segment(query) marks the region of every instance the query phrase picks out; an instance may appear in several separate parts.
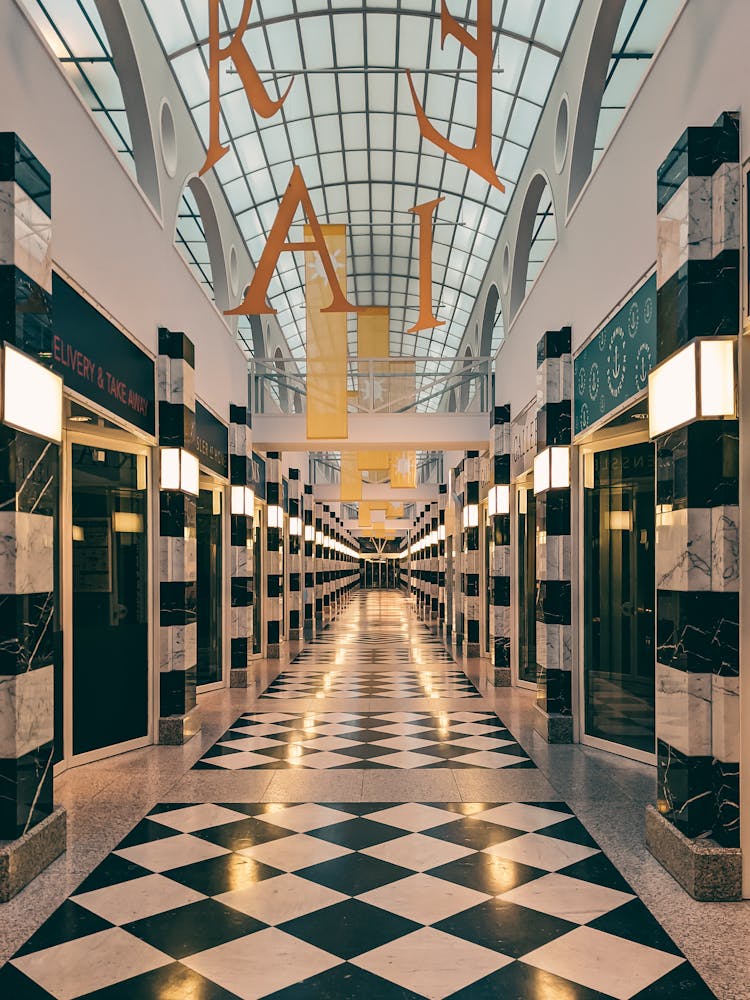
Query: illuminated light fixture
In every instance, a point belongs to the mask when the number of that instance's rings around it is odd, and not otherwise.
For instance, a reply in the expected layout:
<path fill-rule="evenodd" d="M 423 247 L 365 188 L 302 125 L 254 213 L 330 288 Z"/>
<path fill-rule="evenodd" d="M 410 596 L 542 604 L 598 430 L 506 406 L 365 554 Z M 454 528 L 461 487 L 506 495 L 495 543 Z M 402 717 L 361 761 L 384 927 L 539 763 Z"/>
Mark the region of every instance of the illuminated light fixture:
<path fill-rule="evenodd" d="M 478 527 L 478 505 L 474 504 L 468 504 L 463 511 L 463 527 L 466 529 L 476 527 Z"/>
<path fill-rule="evenodd" d="M 315 542 L 316 546 L 323 546 L 324 542 L 324 536 L 322 531 L 315 531 Z"/>
<path fill-rule="evenodd" d="M 255 512 L 255 496 L 254 492 L 251 488 L 244 486 L 231 486 L 231 511 L 232 515 L 253 517 Z"/>
<path fill-rule="evenodd" d="M 297 537 L 301 537 L 303 533 L 303 529 L 302 520 L 298 517 L 290 517 L 289 524 L 289 532 L 291 536 Z"/>
<path fill-rule="evenodd" d="M 85 535 L 83 527 L 78 525 L 72 525 L 72 540 L 75 542 L 81 542 L 85 541 Z"/>
<path fill-rule="evenodd" d="M 315 543 L 315 530 L 313 526 L 309 525 L 305 526 L 304 537 L 306 542 Z"/>
<path fill-rule="evenodd" d="M 62 440 L 63 406 L 63 379 L 32 358 L 7 344 L 4 351 L 3 380 L 3 422 L 25 432 L 58 443 Z"/>
<path fill-rule="evenodd" d="M 736 338 L 707 337 L 696 339 L 651 371 L 649 375 L 649 437 L 653 439 L 699 419 L 734 419 L 737 414 L 736 385 L 737 381 Z"/>
<path fill-rule="evenodd" d="M 527 515 L 528 511 L 528 489 L 521 487 L 518 491 L 518 511 L 519 515 Z"/>
<path fill-rule="evenodd" d="M 445 542 L 446 538 L 446 530 L 445 525 L 441 525 L 438 530 L 438 542 Z"/>
<path fill-rule="evenodd" d="M 269 505 L 267 513 L 268 523 L 268 528 L 281 529 L 283 526 L 283 510 L 281 506 L 275 505 Z"/>
<path fill-rule="evenodd" d="M 633 525 L 633 516 L 631 511 L 625 511 L 611 510 L 605 516 L 605 521 L 610 531 L 632 531 Z"/>
<path fill-rule="evenodd" d="M 498 515 L 510 514 L 510 487 L 507 485 L 495 485 L 490 490 L 488 496 L 488 513 L 490 517 Z"/>
<path fill-rule="evenodd" d="M 562 489 L 570 487 L 570 448 L 566 446 L 555 446 L 546 449 L 537 456 L 534 461 L 534 493 L 537 495 L 551 489 Z"/>
<path fill-rule="evenodd" d="M 144 520 L 141 514 L 129 512 L 113 512 L 113 530 L 117 533 L 128 533 L 139 534 L 144 532 Z"/>
<path fill-rule="evenodd" d="M 181 448 L 161 448 L 161 490 L 181 491 L 195 496 L 199 496 L 199 461 L 197 457 Z"/>

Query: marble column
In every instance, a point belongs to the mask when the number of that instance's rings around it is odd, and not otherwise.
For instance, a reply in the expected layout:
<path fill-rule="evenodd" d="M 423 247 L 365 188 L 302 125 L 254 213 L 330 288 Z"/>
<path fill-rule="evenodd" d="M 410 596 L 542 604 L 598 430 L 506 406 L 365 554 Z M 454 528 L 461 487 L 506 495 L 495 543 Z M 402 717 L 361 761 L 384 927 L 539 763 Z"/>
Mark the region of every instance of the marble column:
<path fill-rule="evenodd" d="M 277 452 L 268 452 L 266 458 L 266 496 L 268 521 L 266 531 L 266 563 L 265 567 L 267 606 L 267 647 L 266 654 L 268 659 L 277 659 L 281 658 L 283 622 L 283 590 L 284 584 L 283 561 L 283 505 L 281 463 L 281 455 Z M 279 520 L 279 524 L 272 524 L 273 517 L 272 508 L 276 511 Z"/>
<path fill-rule="evenodd" d="M 313 489 L 312 485 L 304 484 L 303 502 L 304 574 L 304 588 L 303 597 L 304 615 L 303 632 L 305 642 L 310 641 L 314 638 L 315 630 L 315 551 L 314 536 L 315 530 Z"/>
<path fill-rule="evenodd" d="M 477 658 L 480 654 L 480 616 L 481 612 L 480 583 L 480 528 L 478 524 L 465 523 L 463 533 L 464 562 L 463 573 L 463 616 L 466 656 Z M 468 452 L 464 461 L 464 512 L 470 507 L 478 511 L 480 479 L 480 459 L 479 452 Z"/>
<path fill-rule="evenodd" d="M 7 901 L 66 849 L 65 811 L 53 805 L 53 765 L 55 758 L 55 678 L 62 665 L 56 661 L 55 624 L 57 593 L 57 523 L 60 455 L 59 446 L 0 423 L 0 902 Z M 14 133 L 1 133 L 0 138 L 0 336 L 3 342 L 32 355 L 52 356 L 51 187 L 50 174 Z"/>
<path fill-rule="evenodd" d="M 197 544 L 196 533 L 197 511 L 196 498 L 179 490 L 160 490 L 160 685 L 158 739 L 160 743 L 174 745 L 183 744 L 201 729 L 200 711 L 196 703 L 197 661 Z M 195 450 L 195 346 L 184 333 L 160 328 L 158 368 L 159 442 L 161 447 Z"/>
<path fill-rule="evenodd" d="M 315 563 L 315 631 L 317 636 L 325 626 L 324 614 L 325 576 L 324 566 L 323 523 L 324 505 L 320 503 L 315 503 Z"/>
<path fill-rule="evenodd" d="M 491 517 L 491 565 L 490 598 L 492 609 L 490 620 L 493 668 L 489 676 L 494 687 L 507 687 L 511 684 L 510 662 L 511 640 L 511 519 L 509 513 L 499 513 Z M 502 487 L 510 491 L 510 405 L 495 406 L 491 431 L 491 486 Z"/>
<path fill-rule="evenodd" d="M 303 485 L 300 479 L 300 469 L 289 468 L 289 509 L 290 527 L 293 518 L 297 520 L 302 535 L 290 532 L 289 539 L 289 640 L 298 643 L 303 637 L 304 606 L 303 595 L 303 564 L 304 528 L 302 524 L 303 494 Z"/>
<path fill-rule="evenodd" d="M 573 655 L 572 649 L 571 594 L 572 567 L 571 544 L 571 489 L 563 488 L 540 493 L 536 499 L 537 521 L 537 567 L 536 638 L 538 671 L 535 728 L 549 743 L 571 743 L 573 739 L 572 684 Z M 537 453 L 554 446 L 570 446 L 572 430 L 572 380 L 571 329 L 546 332 L 537 346 L 537 400 L 539 405 Z"/>
<path fill-rule="evenodd" d="M 243 514 L 232 513 L 230 514 L 231 604 L 231 654 L 230 687 L 242 688 L 251 687 L 252 677 L 254 576 L 253 517 Z M 250 421 L 252 416 L 246 407 L 231 405 L 230 410 L 230 478 L 232 486 L 243 489 L 251 484 L 250 467 L 252 447 Z"/>
<path fill-rule="evenodd" d="M 457 540 L 454 550 L 455 554 L 454 561 L 458 559 L 457 573 L 453 574 L 457 579 L 457 591 L 454 595 L 454 632 L 453 639 L 457 649 L 463 649 L 465 638 L 465 619 L 464 608 L 466 552 L 465 532 L 463 526 L 463 509 L 466 503 L 465 488 L 465 459 L 462 459 L 454 470 L 455 491 L 459 501 L 455 507 L 456 520 L 455 525 L 455 532 Z"/>
<path fill-rule="evenodd" d="M 740 586 L 739 429 L 736 420 L 695 422 L 657 439 L 656 600 L 657 637 L 656 718 L 658 772 L 657 808 L 647 812 L 647 833 L 650 849 L 694 896 L 701 899 L 735 899 L 741 895 L 739 856 L 739 590 Z M 713 127 L 687 129 L 658 171 L 657 269 L 658 363 L 667 359 L 696 338 L 740 334 L 741 172 L 739 162 L 739 116 L 725 113 Z"/>
<path fill-rule="evenodd" d="M 438 588 L 438 606 L 437 627 L 439 636 L 444 639 L 446 635 L 446 547 L 445 524 L 447 501 L 447 484 L 439 484 L 438 513 L 438 551 L 437 566 Z"/>

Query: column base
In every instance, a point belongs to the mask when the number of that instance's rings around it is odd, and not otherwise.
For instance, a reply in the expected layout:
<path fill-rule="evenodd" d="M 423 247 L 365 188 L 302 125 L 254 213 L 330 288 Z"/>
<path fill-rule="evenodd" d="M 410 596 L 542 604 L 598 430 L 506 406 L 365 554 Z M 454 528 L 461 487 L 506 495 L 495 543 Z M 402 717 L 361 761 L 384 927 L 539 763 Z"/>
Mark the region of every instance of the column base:
<path fill-rule="evenodd" d="M 511 673 L 509 667 L 492 667 L 491 682 L 493 687 L 500 688 L 511 687 Z"/>
<path fill-rule="evenodd" d="M 291 629 L 290 627 L 289 634 L 289 642 L 299 642 L 302 637 L 302 632 L 299 628 Z"/>
<path fill-rule="evenodd" d="M 729 902 L 742 900 L 742 857 L 740 848 L 724 848 L 711 839 L 692 840 L 683 834 L 653 806 L 648 806 L 645 815 L 646 844 L 650 852 L 678 883 L 696 900 L 711 902 Z"/>
<path fill-rule="evenodd" d="M 281 648 L 280 644 L 276 643 L 269 643 L 267 646 L 266 658 L 270 660 L 279 660 L 281 657 Z"/>
<path fill-rule="evenodd" d="M 26 834 L 14 841 L 0 841 L 0 903 L 6 903 L 16 895 L 66 850 L 67 822 L 65 808 L 59 807 Z"/>
<path fill-rule="evenodd" d="M 314 637 L 314 627 L 312 623 L 305 623 L 303 633 L 304 641 L 307 642 L 312 641 Z"/>
<path fill-rule="evenodd" d="M 472 642 L 466 642 L 466 648 L 465 655 L 469 658 L 476 658 L 480 657 L 481 653 L 481 648 L 480 643 Z"/>
<path fill-rule="evenodd" d="M 534 730 L 547 742 L 551 744 L 573 744 L 573 717 L 547 713 L 537 705 L 535 709 Z"/>
<path fill-rule="evenodd" d="M 230 671 L 230 688 L 245 689 L 252 686 L 252 672 L 250 668 L 232 668 Z"/>
<path fill-rule="evenodd" d="M 196 705 L 191 711 L 184 715 L 178 715 L 159 718 L 158 742 L 162 745 L 178 746 L 186 743 L 201 731 L 202 717 L 200 706 Z"/>

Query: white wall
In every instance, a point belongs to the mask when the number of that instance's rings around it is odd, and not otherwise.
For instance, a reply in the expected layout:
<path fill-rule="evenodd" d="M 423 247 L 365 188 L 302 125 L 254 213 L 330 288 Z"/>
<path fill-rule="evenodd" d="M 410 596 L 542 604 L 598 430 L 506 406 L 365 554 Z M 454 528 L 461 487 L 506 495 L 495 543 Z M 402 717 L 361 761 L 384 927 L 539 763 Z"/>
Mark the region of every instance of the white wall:
<path fill-rule="evenodd" d="M 244 355 L 218 312 L 193 277 L 186 263 L 174 246 L 172 224 L 165 229 L 63 75 L 60 66 L 14 3 L 4 0 L 0 4 L 0 131 L 15 131 L 52 174 L 53 254 L 55 264 L 70 276 L 152 354 L 156 354 L 158 326 L 184 331 L 196 344 L 196 393 L 227 421 L 229 401 L 245 404 L 247 397 L 247 369 Z"/>
<path fill-rule="evenodd" d="M 599 328 L 613 310 L 656 261 L 656 169 L 688 125 L 711 125 L 723 111 L 743 110 L 742 149 L 746 149 L 750 131 L 750 74 L 747 70 L 747 40 L 750 36 L 750 4 L 745 0 L 690 0 L 658 57 L 654 61 L 641 90 L 565 226 L 558 220 L 559 241 L 514 321 L 497 359 L 496 401 L 510 403 L 515 416 L 535 393 L 536 344 L 543 332 L 571 325 L 574 351 Z"/>

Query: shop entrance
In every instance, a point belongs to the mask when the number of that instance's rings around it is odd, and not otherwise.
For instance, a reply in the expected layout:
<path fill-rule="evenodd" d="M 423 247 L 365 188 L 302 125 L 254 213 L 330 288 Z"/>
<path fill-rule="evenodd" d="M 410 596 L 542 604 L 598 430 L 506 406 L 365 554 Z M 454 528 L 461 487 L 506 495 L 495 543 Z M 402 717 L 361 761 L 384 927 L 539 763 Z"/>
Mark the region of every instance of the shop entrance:
<path fill-rule="evenodd" d="M 584 603 L 583 612 L 584 664 L 583 676 L 584 742 L 652 762 L 655 748 L 655 561 L 654 557 L 655 511 L 654 444 L 645 441 L 621 447 L 584 451 L 584 531 L 583 560 Z"/>
<path fill-rule="evenodd" d="M 265 534 L 265 507 L 256 496 L 252 531 L 253 541 L 250 556 L 253 567 L 253 655 L 262 655 L 264 648 L 263 644 L 265 631 L 264 610 L 264 574 L 265 570 L 264 555 L 265 547 L 263 541 Z"/>
<path fill-rule="evenodd" d="M 538 670 L 536 651 L 536 601 L 537 591 L 536 568 L 536 509 L 532 478 L 528 477 L 523 481 L 518 483 L 516 491 L 517 501 L 517 546 L 516 555 L 518 598 L 517 604 L 518 612 L 517 630 L 518 642 L 517 680 L 520 686 L 536 687 Z"/>
<path fill-rule="evenodd" d="M 365 560 L 365 581 L 364 586 L 368 589 L 395 589 L 398 585 L 396 569 L 395 563 L 391 560 Z"/>
<path fill-rule="evenodd" d="M 147 454 L 75 440 L 69 443 L 68 462 L 72 524 L 68 538 L 72 543 L 72 560 L 67 563 L 68 586 L 66 658 L 69 681 L 66 687 L 66 757 L 89 758 L 148 742 L 150 725 L 149 670 L 149 530 Z"/>
<path fill-rule="evenodd" d="M 197 506 L 197 686 L 205 690 L 221 684 L 223 680 L 223 561 L 223 491 L 222 486 L 203 474 L 200 480 L 200 490 Z"/>

